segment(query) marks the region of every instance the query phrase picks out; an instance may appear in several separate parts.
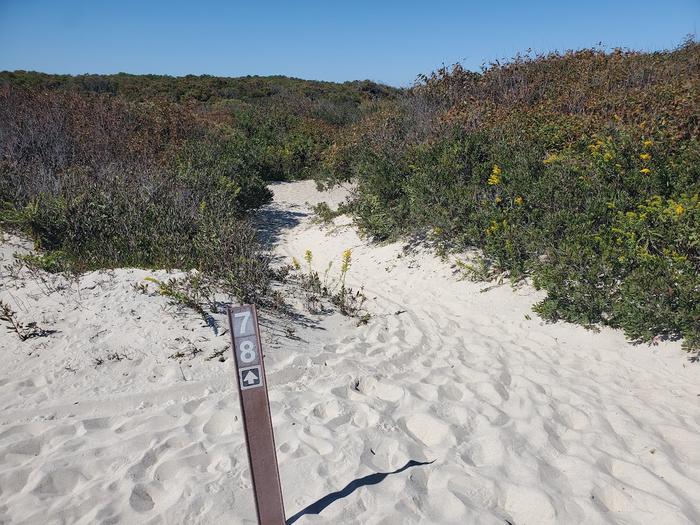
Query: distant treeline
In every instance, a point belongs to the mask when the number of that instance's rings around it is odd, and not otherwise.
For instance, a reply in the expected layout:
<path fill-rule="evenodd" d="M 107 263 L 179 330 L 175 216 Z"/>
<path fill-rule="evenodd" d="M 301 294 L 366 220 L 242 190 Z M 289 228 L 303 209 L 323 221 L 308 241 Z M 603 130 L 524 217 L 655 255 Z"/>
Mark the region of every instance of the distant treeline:
<path fill-rule="evenodd" d="M 444 251 L 480 248 L 485 257 L 477 264 L 464 264 L 465 271 L 480 279 L 507 272 L 514 279 L 529 277 L 548 295 L 535 309 L 546 319 L 563 319 L 587 325 L 602 324 L 623 328 L 632 339 L 643 341 L 683 337 L 688 348 L 700 348 L 700 45 L 689 40 L 674 51 L 651 53 L 593 49 L 536 56 L 519 56 L 506 63 L 493 63 L 476 74 L 457 65 L 422 77 L 415 87 L 355 124 L 345 128 L 325 159 L 326 182 L 356 181 L 358 192 L 352 206 L 358 225 L 377 239 L 420 238 Z"/>
<path fill-rule="evenodd" d="M 0 75 L 0 86 L 9 85 L 34 90 L 57 90 L 118 96 L 133 102 L 152 102 L 158 100 L 211 107 L 221 104 L 222 109 L 229 108 L 232 101 L 234 110 L 239 106 L 235 102 L 280 109 L 283 113 L 315 118 L 330 124 L 345 124 L 355 121 L 361 116 L 364 105 L 374 100 L 394 97 L 399 93 L 397 89 L 366 80 L 340 83 L 306 80 L 281 76 L 251 76 L 231 78 L 206 75 L 199 76 L 191 75 L 179 77 L 160 75 L 135 75 L 123 73 L 108 75 L 60 75 L 21 71 L 2 71 Z"/>
<path fill-rule="evenodd" d="M 307 178 L 316 174 L 322 154 L 333 141 L 338 130 L 359 120 L 379 102 L 394 99 L 400 94 L 399 90 L 369 81 L 338 83 L 304 80 L 280 76 L 229 78 L 191 75 L 182 77 L 120 74 L 110 75 L 54 75 L 35 72 L 0 72 L 0 89 L 12 89 L 30 93 L 49 92 L 59 96 L 63 94 L 111 97 L 141 106 L 174 107 L 191 112 L 203 126 L 244 136 L 251 157 L 256 159 L 256 173 L 265 180 L 281 180 Z"/>

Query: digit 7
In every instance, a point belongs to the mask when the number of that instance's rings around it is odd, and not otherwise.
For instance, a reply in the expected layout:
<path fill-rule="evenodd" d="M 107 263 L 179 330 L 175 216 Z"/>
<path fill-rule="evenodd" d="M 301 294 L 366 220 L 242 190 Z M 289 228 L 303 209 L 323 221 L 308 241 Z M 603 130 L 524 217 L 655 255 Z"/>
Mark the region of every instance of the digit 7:
<path fill-rule="evenodd" d="M 241 325 L 240 333 L 239 335 L 245 334 L 246 330 L 247 324 L 251 316 L 251 314 L 249 310 L 240 312 L 234 314 L 234 318 L 243 318 Z"/>

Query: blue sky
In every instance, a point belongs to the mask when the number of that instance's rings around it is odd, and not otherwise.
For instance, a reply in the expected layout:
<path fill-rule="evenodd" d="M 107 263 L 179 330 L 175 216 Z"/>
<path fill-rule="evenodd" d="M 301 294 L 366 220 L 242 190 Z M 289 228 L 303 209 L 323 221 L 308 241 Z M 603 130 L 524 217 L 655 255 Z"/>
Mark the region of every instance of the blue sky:
<path fill-rule="evenodd" d="M 207 74 L 227 76 L 280 74 L 304 78 L 340 81 L 366 78 L 394 85 L 410 85 L 418 75 L 459 61 L 471 69 L 478 69 L 482 63 L 507 57 L 530 48 L 536 51 L 575 49 L 602 43 L 607 46 L 649 50 L 674 48 L 688 33 L 696 33 L 700 22 L 700 0 L 602 1 L 571 2 L 566 0 L 462 2 L 434 0 L 418 3 L 403 1 L 293 1 L 156 1 L 0 0 L 0 70 L 26 69 L 55 73 L 108 73 Z"/>

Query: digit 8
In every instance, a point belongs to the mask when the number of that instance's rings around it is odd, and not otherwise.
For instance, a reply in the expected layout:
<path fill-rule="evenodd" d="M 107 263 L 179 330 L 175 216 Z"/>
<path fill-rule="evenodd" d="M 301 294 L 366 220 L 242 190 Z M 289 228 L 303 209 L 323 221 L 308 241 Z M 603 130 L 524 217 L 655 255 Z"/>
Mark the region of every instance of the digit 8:
<path fill-rule="evenodd" d="M 252 341 L 248 340 L 241 343 L 240 348 L 240 358 L 241 362 L 247 364 L 253 362 L 256 358 L 255 345 Z"/>

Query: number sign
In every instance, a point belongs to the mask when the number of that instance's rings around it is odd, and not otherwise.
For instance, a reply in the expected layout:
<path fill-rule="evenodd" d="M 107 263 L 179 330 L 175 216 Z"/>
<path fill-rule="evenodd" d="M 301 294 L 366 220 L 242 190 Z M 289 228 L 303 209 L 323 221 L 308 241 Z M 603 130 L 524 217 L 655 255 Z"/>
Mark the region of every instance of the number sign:
<path fill-rule="evenodd" d="M 268 397 L 256 309 L 252 304 L 229 308 L 229 322 L 241 404 L 245 434 L 259 525 L 285 525 L 285 519 Z"/>

